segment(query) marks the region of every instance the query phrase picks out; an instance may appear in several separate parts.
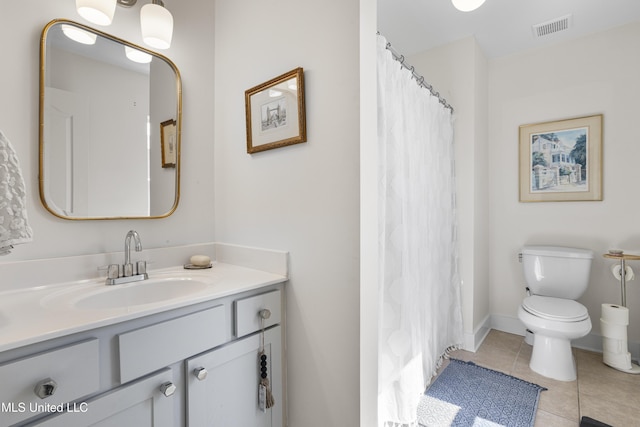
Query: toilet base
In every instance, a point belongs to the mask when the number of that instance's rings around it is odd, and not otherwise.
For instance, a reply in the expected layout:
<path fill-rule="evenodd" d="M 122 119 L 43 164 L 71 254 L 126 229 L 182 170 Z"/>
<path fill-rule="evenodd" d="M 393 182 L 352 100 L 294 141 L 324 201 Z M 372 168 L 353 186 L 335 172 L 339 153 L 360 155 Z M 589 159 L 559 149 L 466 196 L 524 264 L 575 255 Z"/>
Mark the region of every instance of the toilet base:
<path fill-rule="evenodd" d="M 544 336 L 539 333 L 534 333 L 534 341 L 532 354 L 529 366 L 535 372 L 546 377 L 561 381 L 572 381 L 576 380 L 576 366 L 571 347 L 570 340 L 566 339 Z"/>

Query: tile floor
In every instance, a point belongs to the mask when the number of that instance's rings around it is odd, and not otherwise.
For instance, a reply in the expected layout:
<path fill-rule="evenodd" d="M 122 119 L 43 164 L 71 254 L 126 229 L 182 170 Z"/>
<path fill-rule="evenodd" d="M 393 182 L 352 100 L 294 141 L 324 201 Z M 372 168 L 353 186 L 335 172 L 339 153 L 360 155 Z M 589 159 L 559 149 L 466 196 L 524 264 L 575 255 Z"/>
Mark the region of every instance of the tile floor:
<path fill-rule="evenodd" d="M 570 382 L 552 380 L 535 373 L 528 366 L 532 348 L 524 340 L 522 336 L 492 330 L 488 335 L 476 353 L 459 350 L 454 352 L 451 356 L 460 360 L 471 361 L 479 365 L 503 372 L 540 385 L 549 389 L 542 392 L 536 416 L 535 427 L 577 427 L 582 416 L 587 416 L 615 427 L 640 426 L 640 375 L 630 375 L 611 368 L 603 364 L 601 354 L 574 348 L 577 367 L 577 380 Z"/>

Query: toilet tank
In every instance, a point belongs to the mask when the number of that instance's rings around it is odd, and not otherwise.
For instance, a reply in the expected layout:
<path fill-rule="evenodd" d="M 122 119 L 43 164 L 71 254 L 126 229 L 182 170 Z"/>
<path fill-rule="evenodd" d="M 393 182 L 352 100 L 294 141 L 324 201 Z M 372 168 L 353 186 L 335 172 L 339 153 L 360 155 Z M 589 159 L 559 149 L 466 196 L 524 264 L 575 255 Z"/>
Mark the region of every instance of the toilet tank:
<path fill-rule="evenodd" d="M 594 254 L 592 250 L 555 246 L 524 246 L 520 252 L 526 283 L 532 294 L 570 299 L 574 300 L 583 295 L 589 285 L 590 268 Z"/>

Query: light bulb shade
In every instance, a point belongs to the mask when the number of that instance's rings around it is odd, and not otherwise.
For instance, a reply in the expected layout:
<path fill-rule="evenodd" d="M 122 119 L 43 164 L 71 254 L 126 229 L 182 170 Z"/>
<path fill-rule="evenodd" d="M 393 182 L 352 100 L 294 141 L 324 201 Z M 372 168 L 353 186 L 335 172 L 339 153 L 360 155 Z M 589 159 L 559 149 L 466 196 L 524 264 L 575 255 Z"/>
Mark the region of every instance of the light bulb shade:
<path fill-rule="evenodd" d="M 64 35 L 70 39 L 82 44 L 91 45 L 95 44 L 97 38 L 97 34 L 89 32 L 77 27 L 65 24 L 62 24 L 61 28 Z"/>
<path fill-rule="evenodd" d="M 143 6 L 140 11 L 141 27 L 143 41 L 150 46 L 159 49 L 166 49 L 170 47 L 173 30 L 173 18 L 170 12 L 162 6 L 150 3 Z"/>
<path fill-rule="evenodd" d="M 474 10 L 478 8 L 483 4 L 485 0 L 452 0 L 452 3 L 456 9 L 460 10 L 461 11 L 466 12 Z"/>
<path fill-rule="evenodd" d="M 152 55 L 149 54 L 138 49 L 133 48 L 125 45 L 125 54 L 128 59 L 134 62 L 140 63 L 144 64 L 152 62 Z"/>
<path fill-rule="evenodd" d="M 106 26 L 110 25 L 112 22 L 116 7 L 117 0 L 76 0 L 76 8 L 80 16 L 97 25 Z"/>

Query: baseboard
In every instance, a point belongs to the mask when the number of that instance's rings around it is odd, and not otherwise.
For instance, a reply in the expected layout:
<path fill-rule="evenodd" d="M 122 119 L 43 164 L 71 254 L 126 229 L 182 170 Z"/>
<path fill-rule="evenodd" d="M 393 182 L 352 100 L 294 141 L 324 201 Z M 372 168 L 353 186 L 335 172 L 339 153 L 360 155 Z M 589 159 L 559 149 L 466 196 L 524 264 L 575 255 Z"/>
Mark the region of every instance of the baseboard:
<path fill-rule="evenodd" d="M 491 325 L 491 319 L 488 314 L 480 324 L 474 331 L 473 333 L 465 333 L 464 338 L 463 349 L 475 353 L 478 349 L 492 328 Z"/>
<path fill-rule="evenodd" d="M 490 317 L 490 329 L 494 329 L 505 332 L 525 336 L 526 329 L 522 323 L 518 318 L 502 315 L 492 314 Z M 573 341 L 572 342 L 572 346 L 576 348 L 602 353 L 602 337 L 598 334 L 591 333 L 584 337 Z M 636 342 L 628 342 L 628 348 L 633 360 L 637 360 L 640 359 L 640 343 Z"/>
<path fill-rule="evenodd" d="M 490 315 L 491 321 L 490 320 L 491 328 L 508 333 L 525 336 L 526 332 L 526 328 L 518 318 L 502 315 L 494 314 Z"/>

